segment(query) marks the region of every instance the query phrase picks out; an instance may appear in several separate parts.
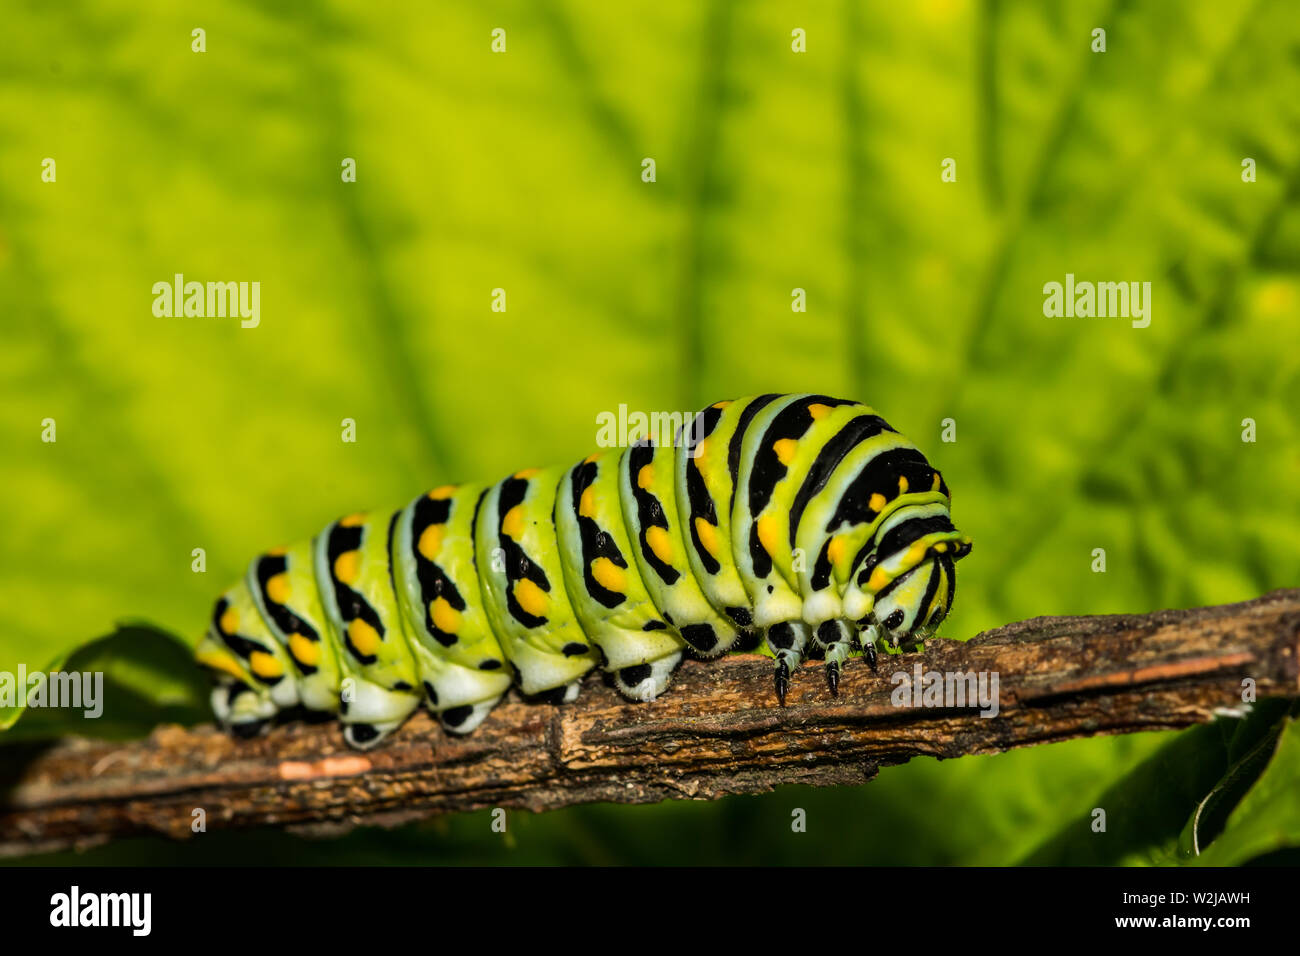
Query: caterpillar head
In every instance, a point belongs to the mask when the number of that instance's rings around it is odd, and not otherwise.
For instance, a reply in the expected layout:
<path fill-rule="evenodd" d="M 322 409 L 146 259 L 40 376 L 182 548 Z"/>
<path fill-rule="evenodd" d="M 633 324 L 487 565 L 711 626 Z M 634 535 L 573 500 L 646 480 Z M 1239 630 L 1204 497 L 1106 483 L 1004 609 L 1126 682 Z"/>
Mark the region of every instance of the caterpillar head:
<path fill-rule="evenodd" d="M 909 647 L 926 638 L 936 629 L 949 612 L 956 589 L 954 560 L 950 555 L 933 555 L 892 581 L 876 598 L 872 615 L 875 625 L 886 642 L 894 646 Z"/>
<path fill-rule="evenodd" d="M 955 563 L 971 551 L 970 538 L 954 531 L 926 541 L 915 542 L 901 553 L 902 563 L 884 585 L 875 593 L 868 622 L 887 643 L 895 647 L 911 648 L 935 632 L 950 611 L 956 591 Z M 883 562 L 889 566 L 899 559 L 899 554 Z"/>

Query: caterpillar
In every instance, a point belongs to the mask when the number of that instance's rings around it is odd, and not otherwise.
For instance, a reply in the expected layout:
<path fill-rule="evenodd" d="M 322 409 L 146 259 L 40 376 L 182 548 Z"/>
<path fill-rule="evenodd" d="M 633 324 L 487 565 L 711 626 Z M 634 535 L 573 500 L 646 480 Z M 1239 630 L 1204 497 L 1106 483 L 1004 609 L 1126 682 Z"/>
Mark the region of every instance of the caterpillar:
<path fill-rule="evenodd" d="M 240 736 L 253 736 L 281 711 L 338 716 L 346 743 L 361 750 L 376 745 L 424 703 L 448 732 L 473 731 L 514 684 L 525 697 L 559 703 L 576 700 L 583 675 L 600 666 L 628 699 L 649 700 L 664 692 L 684 654 L 706 659 L 737 651 L 758 651 L 774 659 L 776 696 L 783 707 L 793 671 L 807 657 L 822 658 L 832 696 L 848 658 L 861 656 L 875 669 L 877 646 L 895 652 L 914 648 L 944 620 L 955 595 L 955 562 L 970 552 L 972 540 L 953 527 L 947 483 L 916 447 L 864 404 L 817 395 L 763 395 L 710 405 L 661 445 L 645 439 L 595 453 L 571 467 L 521 470 L 491 485 L 442 485 L 394 511 L 353 514 L 335 521 L 312 539 L 254 557 L 244 578 L 219 597 L 195 657 L 215 679 L 210 702 L 221 725 Z"/>

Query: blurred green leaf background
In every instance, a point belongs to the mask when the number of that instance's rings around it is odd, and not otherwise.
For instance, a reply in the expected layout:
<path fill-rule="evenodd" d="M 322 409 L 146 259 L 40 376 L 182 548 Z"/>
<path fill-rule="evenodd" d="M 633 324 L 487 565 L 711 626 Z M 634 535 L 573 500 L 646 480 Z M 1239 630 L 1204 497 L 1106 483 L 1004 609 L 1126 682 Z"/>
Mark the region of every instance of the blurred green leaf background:
<path fill-rule="evenodd" d="M 1300 582 L 1300 21 L 1286 0 L 1043 4 L 994 0 L 760 2 L 205 3 L 9 3 L 0 59 L 0 469 L 7 505 L 0 541 L 0 670 L 38 669 L 128 621 L 197 640 L 214 596 L 259 549 L 309 535 L 342 512 L 402 502 L 428 486 L 580 458 L 595 445 L 596 414 L 619 408 L 678 411 L 757 391 L 816 391 L 866 400 L 928 453 L 952 485 L 957 523 L 976 539 L 945 634 L 957 638 L 1033 614 L 1131 612 L 1241 600 Z M 513 819 L 505 839 L 480 814 L 317 844 L 281 834 L 210 835 L 180 846 L 138 840 L 79 857 L 86 862 L 150 861 L 752 863 L 1174 862 L 1187 814 L 1226 769 L 1232 722 L 1187 732 L 1080 741 L 957 762 L 914 761 L 860 787 L 643 807 L 597 806 Z M 1285 732 L 1271 767 L 1223 832 L 1247 832 L 1250 853 L 1218 852 L 1235 863 L 1300 845 L 1294 731 Z M 196 281 L 260 281 L 261 326 L 242 330 L 237 319 L 155 318 L 151 287 L 179 272 Z M 1043 316 L 1043 285 L 1069 273 L 1081 280 L 1152 282 L 1152 323 Z M 1092 835 L 1088 813 L 1114 796 L 1151 812 Z M 808 810 L 808 833 L 790 832 L 792 808 Z M 808 313 L 791 313 L 792 289 L 806 289 Z M 207 573 L 191 572 L 192 549 L 206 549 Z M 357 443 L 340 441 L 342 419 L 356 420 Z M 1106 549 L 1107 572 L 1091 572 L 1093 548 Z M 506 30 L 506 53 L 491 52 L 492 29 Z M 356 159 L 357 182 L 341 181 L 343 158 Z M 507 312 L 490 311 L 495 288 L 507 290 Z M 793 29 L 806 30 L 807 53 L 791 51 Z M 206 53 L 191 51 L 193 28 L 206 30 Z M 957 442 L 939 441 L 945 418 L 956 421 Z M 1106 52 L 1091 52 L 1093 29 L 1106 29 Z M 956 182 L 940 181 L 943 159 L 956 160 Z M 42 182 L 43 159 L 57 161 L 57 181 Z M 1257 162 L 1257 182 L 1242 182 L 1244 158 Z M 644 157 L 656 162 L 656 182 L 641 181 Z"/>

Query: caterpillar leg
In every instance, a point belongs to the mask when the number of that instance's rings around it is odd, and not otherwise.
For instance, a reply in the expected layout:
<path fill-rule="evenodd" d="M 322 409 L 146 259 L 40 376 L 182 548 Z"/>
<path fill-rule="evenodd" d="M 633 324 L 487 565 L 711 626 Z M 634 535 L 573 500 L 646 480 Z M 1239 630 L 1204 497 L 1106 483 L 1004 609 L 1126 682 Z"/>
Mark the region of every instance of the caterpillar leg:
<path fill-rule="evenodd" d="M 233 679 L 222 679 L 214 686 L 210 696 L 210 703 L 219 723 L 236 736 L 247 738 L 254 737 L 264 730 L 279 709 L 269 697 L 259 694 L 249 685 Z"/>
<path fill-rule="evenodd" d="M 679 650 L 654 660 L 640 664 L 625 667 L 613 671 L 613 677 L 616 688 L 629 700 L 647 702 L 653 700 L 665 691 L 671 679 L 672 674 L 682 659 L 684 653 Z"/>
<path fill-rule="evenodd" d="M 805 655 L 810 635 L 810 628 L 801 621 L 785 621 L 776 624 L 769 628 L 766 635 L 767 644 L 776 659 L 775 678 L 775 689 L 781 706 L 785 706 L 785 699 L 789 688 L 791 672 L 801 664 Z"/>
<path fill-rule="evenodd" d="M 877 672 L 877 651 L 876 644 L 880 637 L 880 630 L 875 624 L 868 624 L 858 632 L 857 639 L 862 649 L 865 658 L 873 673 Z"/>
<path fill-rule="evenodd" d="M 852 647 L 853 636 L 847 624 L 840 620 L 829 620 L 821 623 L 815 632 L 814 639 L 816 645 L 824 650 L 826 680 L 832 696 L 838 696 L 838 685 L 842 667 L 849 654 Z"/>
<path fill-rule="evenodd" d="M 512 671 L 499 667 L 486 670 L 466 667 L 433 653 L 417 639 L 411 642 L 421 676 L 426 706 L 446 731 L 458 734 L 466 734 L 477 728 L 492 709 L 504 696 L 512 681 Z"/>
<path fill-rule="evenodd" d="M 438 721 L 446 731 L 461 735 L 470 733 L 479 726 L 504 695 L 501 695 L 488 700 L 448 708 L 438 713 Z"/>
<path fill-rule="evenodd" d="M 540 703 L 561 704 L 573 703 L 579 698 L 581 678 L 569 683 L 530 695 L 524 694 L 532 700 Z"/>
<path fill-rule="evenodd" d="M 421 699 L 415 694 L 388 690 L 376 683 L 357 676 L 348 676 L 342 683 L 340 694 L 340 717 L 346 742 L 356 749 L 367 749 L 376 745 L 404 722 L 419 705 Z"/>

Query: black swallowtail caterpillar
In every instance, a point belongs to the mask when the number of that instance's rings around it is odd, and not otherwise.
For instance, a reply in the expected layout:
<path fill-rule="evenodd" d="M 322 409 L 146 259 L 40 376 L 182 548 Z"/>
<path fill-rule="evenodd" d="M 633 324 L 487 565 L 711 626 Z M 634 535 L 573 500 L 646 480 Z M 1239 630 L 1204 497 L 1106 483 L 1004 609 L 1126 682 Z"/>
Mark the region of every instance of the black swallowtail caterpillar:
<path fill-rule="evenodd" d="M 955 597 L 955 563 L 972 545 L 951 523 L 949 488 L 919 450 L 867 406 L 817 395 L 766 395 L 712 404 L 667 444 L 642 442 L 597 452 L 570 468 L 524 469 L 492 485 L 442 485 L 393 513 L 354 514 L 334 522 L 312 540 L 267 552 L 252 561 L 245 579 L 220 596 L 196 657 L 216 678 L 211 705 L 222 724 L 244 735 L 254 734 L 278 712 L 292 707 L 338 715 L 350 746 L 370 748 L 424 703 L 447 730 L 464 734 L 476 728 L 511 686 L 558 702 L 575 700 L 583 675 L 600 665 L 629 699 L 648 700 L 662 693 L 684 653 L 708 659 L 735 650 L 758 650 L 775 658 L 775 690 L 783 705 L 792 670 L 808 655 L 824 657 L 830 692 L 836 694 L 841 665 L 851 656 L 864 655 L 874 669 L 877 642 L 907 650 L 938 627 Z"/>

